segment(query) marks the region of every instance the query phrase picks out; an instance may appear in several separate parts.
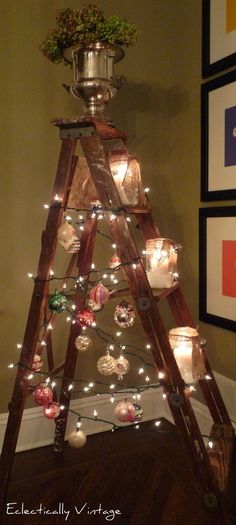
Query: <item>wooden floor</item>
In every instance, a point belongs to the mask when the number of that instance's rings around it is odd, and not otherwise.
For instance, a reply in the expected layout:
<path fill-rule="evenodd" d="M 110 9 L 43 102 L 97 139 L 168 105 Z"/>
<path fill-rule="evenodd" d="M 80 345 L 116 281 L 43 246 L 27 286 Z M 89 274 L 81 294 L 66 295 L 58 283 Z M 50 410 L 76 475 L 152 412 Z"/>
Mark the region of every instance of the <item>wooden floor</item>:
<path fill-rule="evenodd" d="M 153 422 L 143 423 L 138 430 L 131 428 L 126 428 L 114 433 L 104 433 L 89 437 L 86 446 L 82 449 L 72 449 L 66 444 L 62 454 L 56 456 L 51 446 L 16 454 L 7 500 L 9 514 L 4 515 L 2 521 L 3 525 L 37 525 L 86 524 L 97 525 L 109 523 L 120 525 L 221 525 L 226 522 L 216 513 L 208 513 L 203 506 L 197 493 L 185 456 L 174 429 L 169 423 L 162 421 L 160 428 L 166 431 L 158 434 Z M 227 502 L 232 517 L 227 523 L 236 523 L 232 515 L 236 511 L 234 503 L 235 495 L 234 491 L 235 487 L 232 482 Z M 22 514 L 22 503 L 25 510 L 38 512 L 36 514 Z"/>

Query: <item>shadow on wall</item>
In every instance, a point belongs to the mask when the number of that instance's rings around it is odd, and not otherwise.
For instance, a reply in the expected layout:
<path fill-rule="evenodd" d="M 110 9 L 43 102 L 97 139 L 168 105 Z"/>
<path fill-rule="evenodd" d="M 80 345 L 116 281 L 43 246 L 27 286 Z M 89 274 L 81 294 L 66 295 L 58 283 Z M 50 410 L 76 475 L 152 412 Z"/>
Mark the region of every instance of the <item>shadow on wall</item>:
<path fill-rule="evenodd" d="M 135 126 L 135 120 L 130 117 L 135 112 L 143 114 L 149 114 L 155 118 L 156 126 L 158 126 L 158 120 L 169 119 L 176 117 L 178 114 L 187 110 L 189 106 L 189 94 L 187 90 L 182 90 L 179 85 L 173 86 L 169 89 L 159 85 L 153 85 L 143 82 L 144 83 L 127 82 L 118 95 L 119 99 L 119 103 L 117 105 L 117 98 L 111 102 L 109 107 L 112 107 L 113 116 L 124 122 L 124 126 L 131 135 L 134 136 Z"/>

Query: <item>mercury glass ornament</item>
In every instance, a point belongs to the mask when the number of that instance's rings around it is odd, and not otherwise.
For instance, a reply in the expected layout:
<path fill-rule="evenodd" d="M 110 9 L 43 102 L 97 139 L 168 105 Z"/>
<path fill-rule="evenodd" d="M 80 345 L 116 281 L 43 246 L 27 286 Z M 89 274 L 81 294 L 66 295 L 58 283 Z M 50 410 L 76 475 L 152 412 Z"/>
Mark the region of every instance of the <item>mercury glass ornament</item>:
<path fill-rule="evenodd" d="M 88 336 L 84 335 L 80 335 L 76 337 L 75 342 L 75 346 L 77 349 L 78 350 L 82 352 L 89 350 L 92 346 L 92 341 Z"/>
<path fill-rule="evenodd" d="M 107 354 L 103 356 L 98 360 L 97 364 L 97 368 L 100 374 L 105 376 L 109 376 L 115 373 L 116 367 L 116 360 L 111 356 L 110 355 L 108 351 Z"/>
<path fill-rule="evenodd" d="M 44 415 L 49 419 L 54 419 L 58 417 L 60 413 L 61 410 L 59 405 L 55 404 L 56 403 L 52 403 L 48 406 L 45 406 L 44 409 Z"/>
<path fill-rule="evenodd" d="M 41 406 L 48 406 L 52 403 L 53 399 L 53 393 L 52 389 L 48 386 L 44 384 L 39 384 L 36 388 L 33 393 L 33 396 L 35 403 Z"/>
<path fill-rule="evenodd" d="M 117 360 L 116 358 L 116 366 L 115 373 L 118 374 L 118 379 L 121 380 L 123 379 L 123 375 L 127 374 L 128 370 L 129 372 L 130 365 L 129 361 L 122 355 L 121 354 Z"/>
<path fill-rule="evenodd" d="M 115 415 L 119 421 L 124 422 L 133 422 L 135 419 L 135 408 L 133 404 L 127 400 L 125 400 L 118 403 L 115 408 Z"/>
<path fill-rule="evenodd" d="M 133 405 L 135 409 L 135 414 L 134 421 L 140 422 L 143 418 L 143 408 L 137 403 L 133 403 Z"/>
<path fill-rule="evenodd" d="M 87 304 L 88 308 L 94 312 L 98 312 L 102 310 L 104 305 L 102 304 L 95 303 L 92 299 L 88 299 Z"/>
<path fill-rule="evenodd" d="M 88 308 L 84 308 L 84 309 L 79 311 L 77 315 L 77 318 L 81 326 L 86 326 L 90 327 L 95 321 L 96 317 L 93 311 Z"/>
<path fill-rule="evenodd" d="M 57 237 L 58 241 L 63 247 L 66 251 L 72 246 L 74 242 L 78 240 L 76 232 L 73 226 L 66 221 L 59 227 L 59 228 L 57 232 Z"/>
<path fill-rule="evenodd" d="M 52 311 L 54 313 L 60 313 L 66 310 L 68 302 L 66 296 L 56 290 L 55 292 L 50 298 L 48 302 L 48 306 L 51 312 Z"/>
<path fill-rule="evenodd" d="M 109 262 L 109 267 L 113 269 L 113 270 L 120 265 L 121 265 L 121 260 L 118 256 L 117 254 L 116 254 L 112 256 Z M 118 271 L 117 269 L 116 271 Z"/>
<path fill-rule="evenodd" d="M 85 444 L 87 440 L 86 434 L 81 430 L 75 430 L 70 433 L 68 437 L 68 442 L 71 447 L 78 448 L 82 448 Z"/>
<path fill-rule="evenodd" d="M 35 371 L 39 371 L 41 368 L 43 364 L 43 362 L 41 358 L 41 356 L 36 353 L 34 356 L 32 366 L 32 370 Z"/>
<path fill-rule="evenodd" d="M 79 239 L 77 237 L 74 241 L 66 251 L 68 253 L 76 253 L 78 252 L 80 248 L 80 244 L 81 244 Z"/>
<path fill-rule="evenodd" d="M 132 305 L 125 301 L 123 301 L 117 305 L 115 309 L 114 318 L 115 321 L 120 327 L 125 328 L 131 327 L 134 324 L 136 315 Z"/>
<path fill-rule="evenodd" d="M 105 304 L 109 301 L 110 295 L 108 288 L 107 288 L 101 283 L 99 283 L 91 289 L 90 294 L 90 299 L 95 303 L 100 304 L 98 305 Z"/>

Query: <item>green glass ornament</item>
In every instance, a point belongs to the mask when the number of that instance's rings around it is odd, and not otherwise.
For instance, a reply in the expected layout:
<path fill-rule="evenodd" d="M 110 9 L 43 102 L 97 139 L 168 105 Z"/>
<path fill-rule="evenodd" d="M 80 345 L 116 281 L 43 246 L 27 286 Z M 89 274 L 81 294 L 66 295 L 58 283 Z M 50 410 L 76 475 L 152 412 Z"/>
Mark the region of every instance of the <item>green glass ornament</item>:
<path fill-rule="evenodd" d="M 56 290 L 55 292 L 50 298 L 48 302 L 48 306 L 51 312 L 52 311 L 54 313 L 60 313 L 64 311 L 67 307 L 68 302 L 66 297 L 62 294 Z"/>

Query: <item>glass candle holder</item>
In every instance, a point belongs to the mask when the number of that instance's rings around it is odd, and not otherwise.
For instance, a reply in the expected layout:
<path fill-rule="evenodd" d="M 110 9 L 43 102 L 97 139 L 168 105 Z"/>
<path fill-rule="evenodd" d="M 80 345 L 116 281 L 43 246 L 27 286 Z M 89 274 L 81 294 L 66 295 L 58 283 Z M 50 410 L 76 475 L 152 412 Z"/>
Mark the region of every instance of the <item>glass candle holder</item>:
<path fill-rule="evenodd" d="M 174 285 L 178 278 L 177 265 L 177 247 L 172 240 L 164 238 L 158 238 L 154 239 L 146 240 L 146 266 L 147 276 L 151 287 L 157 289 L 170 288 Z"/>
<path fill-rule="evenodd" d="M 122 203 L 123 205 L 134 206 L 138 205 L 139 199 L 139 190 L 141 178 L 140 171 L 140 167 L 138 162 L 136 158 L 128 155 L 124 153 L 118 154 L 119 153 L 111 155 L 110 160 L 109 159 L 110 169 Z"/>
<path fill-rule="evenodd" d="M 202 349 L 202 341 L 196 329 L 187 326 L 185 327 L 179 327 L 169 330 L 169 341 L 172 349 L 181 375 L 186 383 L 194 383 L 198 380 L 203 378 L 206 372 L 202 356 L 201 347 Z"/>

